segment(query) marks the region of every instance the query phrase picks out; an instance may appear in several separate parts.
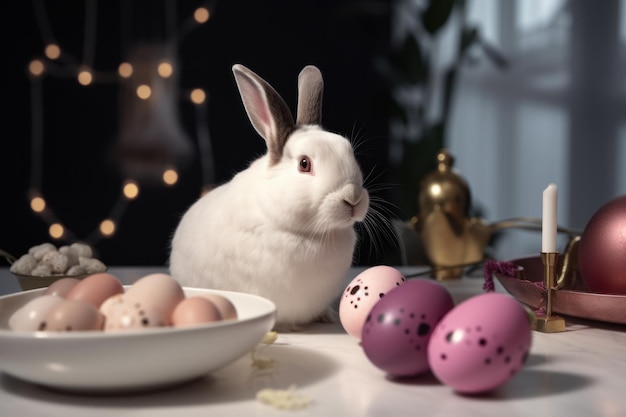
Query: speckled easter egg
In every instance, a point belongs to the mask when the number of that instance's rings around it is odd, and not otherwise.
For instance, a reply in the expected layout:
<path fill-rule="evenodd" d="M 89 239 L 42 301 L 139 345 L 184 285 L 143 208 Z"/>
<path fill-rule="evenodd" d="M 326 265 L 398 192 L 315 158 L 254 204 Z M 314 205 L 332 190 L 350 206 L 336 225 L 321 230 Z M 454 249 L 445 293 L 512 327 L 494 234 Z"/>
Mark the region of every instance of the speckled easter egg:
<path fill-rule="evenodd" d="M 465 394 L 475 394 L 489 392 L 504 384 L 522 369 L 531 347 L 532 333 L 527 313 L 522 305 L 513 297 L 507 294 L 491 292 L 472 297 L 459 304 L 442 318 L 434 330 L 428 346 L 428 358 L 430 367 L 435 376 L 443 383 L 451 387 L 457 392 Z"/>
<path fill-rule="evenodd" d="M 405 282 L 404 276 L 398 269 L 385 265 L 377 265 L 366 269 L 356 276 L 348 285 L 342 295 L 339 302 L 339 317 L 342 325 L 346 332 L 355 338 L 360 340 L 363 326 L 366 318 L 374 304 L 390 290 L 399 286 Z"/>
<path fill-rule="evenodd" d="M 403 285 L 391 290 L 373 306 L 365 322 L 362 333 L 362 347 L 367 357 L 373 364 L 393 377 L 405 377 L 416 376 L 429 370 L 427 348 L 432 332 L 442 317 L 454 307 L 454 301 L 448 290 L 442 285 L 433 280 L 425 279 L 414 279 L 406 281 Z"/>

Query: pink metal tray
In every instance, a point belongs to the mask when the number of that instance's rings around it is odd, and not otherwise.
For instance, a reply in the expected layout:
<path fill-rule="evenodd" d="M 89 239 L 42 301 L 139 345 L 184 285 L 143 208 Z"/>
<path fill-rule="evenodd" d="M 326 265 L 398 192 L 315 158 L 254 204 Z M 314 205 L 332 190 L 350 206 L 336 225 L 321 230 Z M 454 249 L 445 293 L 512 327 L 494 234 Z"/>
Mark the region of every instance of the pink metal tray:
<path fill-rule="evenodd" d="M 592 293 L 583 290 L 562 288 L 554 291 L 552 300 L 553 312 L 563 315 L 612 323 L 619 324 L 626 324 L 626 295 L 619 295 Z M 499 272 L 493 272 L 497 279 L 508 292 L 523 303 L 534 309 L 540 308 L 543 304 L 544 290 L 535 283 L 543 282 L 543 265 L 539 256 L 509 260 L 514 264 L 518 266 L 517 277 L 511 277 Z"/>

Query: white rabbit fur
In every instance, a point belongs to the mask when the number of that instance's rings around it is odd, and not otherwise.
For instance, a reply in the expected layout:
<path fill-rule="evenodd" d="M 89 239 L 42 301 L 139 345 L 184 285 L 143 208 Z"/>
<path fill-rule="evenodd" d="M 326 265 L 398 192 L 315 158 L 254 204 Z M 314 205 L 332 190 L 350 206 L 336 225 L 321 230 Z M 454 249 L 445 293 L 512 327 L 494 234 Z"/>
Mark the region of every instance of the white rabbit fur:
<path fill-rule="evenodd" d="M 237 64 L 232 69 L 245 109 L 255 129 L 266 141 L 268 152 L 256 160 L 226 183 L 212 190 L 198 200 L 184 213 L 172 239 L 169 266 L 171 275 L 182 285 L 244 292 L 262 295 L 277 305 L 276 328 L 295 330 L 314 320 L 329 318 L 331 302 L 339 296 L 345 285 L 347 272 L 352 264 L 357 238 L 354 228 L 355 223 L 364 220 L 369 208 L 369 195 L 363 184 L 363 177 L 350 142 L 344 137 L 324 130 L 321 126 L 321 106 L 323 83 L 320 71 L 314 66 L 306 66 L 299 76 L 298 109 L 296 123 L 285 103 L 270 85 L 244 66 Z M 312 172 L 300 172 L 299 166 L 306 156 Z"/>

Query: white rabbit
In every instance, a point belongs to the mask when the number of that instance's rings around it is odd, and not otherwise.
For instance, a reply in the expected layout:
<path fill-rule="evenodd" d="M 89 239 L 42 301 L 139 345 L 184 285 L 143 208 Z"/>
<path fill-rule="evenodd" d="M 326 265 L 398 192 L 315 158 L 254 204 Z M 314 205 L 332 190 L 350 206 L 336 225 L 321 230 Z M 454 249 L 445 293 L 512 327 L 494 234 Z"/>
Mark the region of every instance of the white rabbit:
<path fill-rule="evenodd" d="M 303 68 L 298 79 L 298 103 L 296 122 L 284 100 L 268 83 L 246 67 L 236 63 L 232 69 L 247 114 L 255 130 L 266 140 L 267 152 L 226 183 L 205 194 L 186 211 L 173 235 L 169 262 L 170 274 L 182 285 L 252 293 L 271 299 L 277 306 L 276 329 L 296 330 L 316 319 L 332 319 L 331 302 L 338 297 L 344 288 L 347 272 L 352 263 L 357 240 L 354 223 L 363 221 L 369 209 L 370 197 L 363 184 L 363 176 L 349 139 L 321 128 L 323 78 L 318 68 L 310 65 Z"/>

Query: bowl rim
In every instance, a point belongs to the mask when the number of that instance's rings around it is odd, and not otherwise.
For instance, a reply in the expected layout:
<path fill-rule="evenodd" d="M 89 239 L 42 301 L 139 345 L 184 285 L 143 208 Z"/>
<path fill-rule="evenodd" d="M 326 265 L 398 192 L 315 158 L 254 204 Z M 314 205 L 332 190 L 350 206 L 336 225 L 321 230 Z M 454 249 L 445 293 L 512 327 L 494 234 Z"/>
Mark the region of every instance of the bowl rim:
<path fill-rule="evenodd" d="M 71 275 L 64 273 L 45 275 L 38 275 L 24 274 L 11 271 L 11 274 L 15 276 L 22 291 L 26 291 L 34 289 L 44 288 L 59 280 L 67 278 L 82 280 L 92 275 L 103 273 L 108 273 L 108 267 L 105 267 L 105 269 L 101 271 L 86 272 L 81 274 Z"/>

